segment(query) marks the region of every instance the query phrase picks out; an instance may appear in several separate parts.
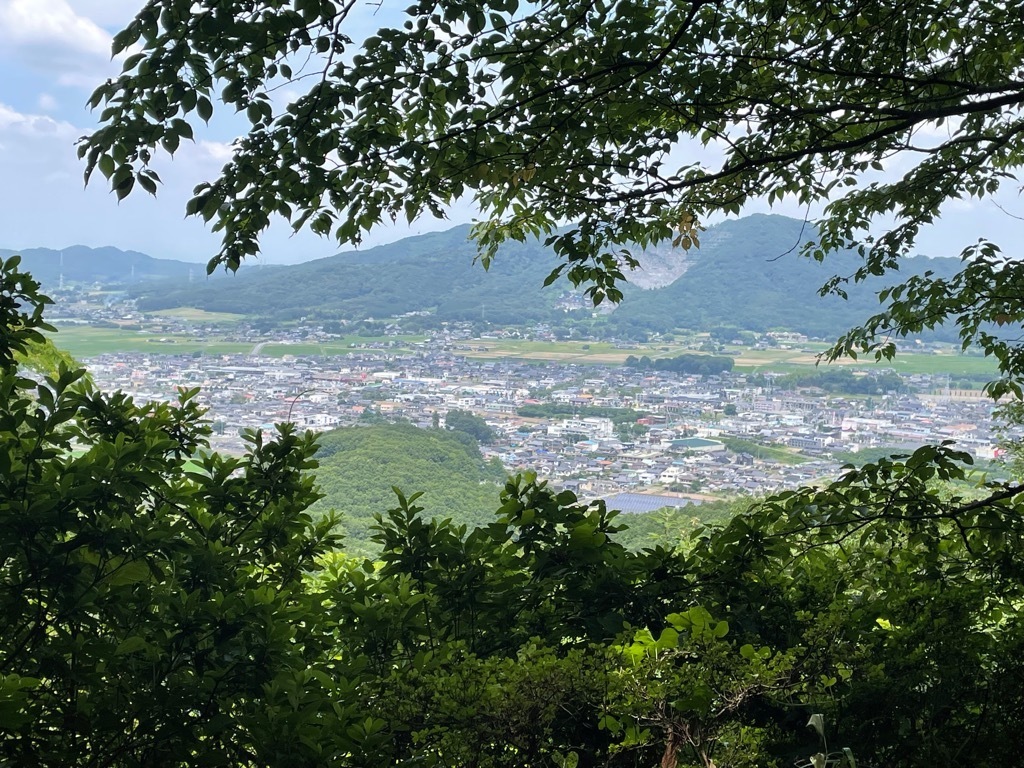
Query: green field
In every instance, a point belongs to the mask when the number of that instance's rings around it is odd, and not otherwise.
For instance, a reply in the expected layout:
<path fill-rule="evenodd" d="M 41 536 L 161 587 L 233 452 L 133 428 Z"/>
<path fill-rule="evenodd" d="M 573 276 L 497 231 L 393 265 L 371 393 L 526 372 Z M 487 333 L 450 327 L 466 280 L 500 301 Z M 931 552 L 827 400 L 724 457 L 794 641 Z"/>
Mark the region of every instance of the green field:
<path fill-rule="evenodd" d="M 167 317 L 201 323 L 236 323 L 246 318 L 246 315 L 220 312 L 210 312 L 205 310 L 187 307 L 163 310 L 146 313 L 148 317 Z"/>
<path fill-rule="evenodd" d="M 241 342 L 227 342 L 220 340 L 208 340 L 198 341 L 187 336 L 178 334 L 160 334 L 111 328 L 99 328 L 88 326 L 61 326 L 52 338 L 56 346 L 70 353 L 77 358 L 86 358 L 103 354 L 122 352 L 140 352 L 152 354 L 189 354 L 198 350 L 208 354 L 245 354 L 252 350 L 252 344 Z"/>
<path fill-rule="evenodd" d="M 123 352 L 139 352 L 151 354 L 189 354 L 198 351 L 208 354 L 251 354 L 258 345 L 260 354 L 270 357 L 332 355 L 345 355 L 355 353 L 401 353 L 410 351 L 409 345 L 423 340 L 423 336 L 383 337 L 367 337 L 353 336 L 332 340 L 326 343 L 302 343 L 292 344 L 269 342 L 259 345 L 249 342 L 227 341 L 220 339 L 198 340 L 186 334 L 160 333 L 88 326 L 60 326 L 53 338 L 54 343 L 77 358 L 86 358 L 105 354 Z M 351 345 L 394 341 L 400 346 L 386 350 L 360 349 Z"/>
<path fill-rule="evenodd" d="M 770 446 L 753 441 L 735 437 L 720 436 L 718 439 L 732 451 L 749 453 L 760 459 L 764 459 L 787 465 L 798 465 L 810 461 L 808 457 L 801 455 L 797 450 L 779 446 Z"/>
<path fill-rule="evenodd" d="M 495 340 L 472 340 L 464 343 L 471 349 L 457 351 L 471 359 L 491 359 L 514 358 L 533 361 L 567 362 L 589 364 L 620 364 L 630 355 L 669 356 L 681 354 L 685 347 L 673 345 L 639 345 L 635 348 L 624 349 L 606 342 L 566 341 L 534 341 L 511 339 Z"/>
<path fill-rule="evenodd" d="M 338 356 L 356 353 L 402 354 L 411 351 L 412 345 L 424 341 L 424 336 L 378 337 L 348 336 L 321 343 L 285 343 L 269 341 L 260 344 L 214 339 L 198 340 L 186 334 L 159 333 L 87 326 L 61 326 L 54 339 L 57 346 L 80 358 L 119 352 L 142 352 L 150 354 L 189 354 L 198 351 L 208 354 L 251 354 L 257 346 L 258 353 L 270 357 L 297 356 Z M 604 365 L 621 365 L 628 356 L 670 357 L 693 351 L 676 344 L 646 344 L 624 349 L 605 342 L 566 341 L 554 342 L 503 339 L 467 341 L 458 352 L 472 359 L 517 359 L 525 361 Z M 870 359 L 844 360 L 834 364 L 866 370 L 891 369 L 904 374 L 920 373 L 956 376 L 996 376 L 996 365 L 990 358 L 961 354 L 951 345 L 939 353 L 900 353 L 894 360 L 877 363 Z M 788 373 L 807 369 L 817 364 L 817 353 L 827 348 L 823 343 L 803 343 L 798 348 L 758 350 L 727 348 L 724 354 L 735 358 L 737 372 L 771 372 Z M 361 348 L 356 345 L 393 341 L 399 346 L 380 350 Z M 199 313 L 211 317 L 213 313 Z"/>
<path fill-rule="evenodd" d="M 959 354 L 951 344 L 949 348 L 938 353 L 925 352 L 917 353 L 898 353 L 893 360 L 876 362 L 870 357 L 853 360 L 847 359 L 831 363 L 858 370 L 875 370 L 890 369 L 902 374 L 947 374 L 952 376 L 978 374 L 995 376 L 998 368 L 992 359 L 980 356 Z M 826 344 L 802 344 L 799 349 L 788 349 L 751 350 L 736 348 L 727 349 L 726 354 L 735 358 L 737 372 L 772 372 L 789 373 L 806 369 L 817 364 L 817 353 L 826 349 Z"/>
<path fill-rule="evenodd" d="M 474 359 L 492 359 L 509 358 L 541 362 L 558 362 L 590 364 L 622 364 L 628 356 L 658 358 L 675 356 L 685 353 L 694 354 L 693 350 L 677 344 L 641 344 L 629 349 L 618 348 L 609 343 L 576 341 L 548 342 L 503 339 L 467 341 L 468 350 L 460 350 L 461 354 Z M 903 374 L 997 375 L 996 365 L 990 358 L 961 354 L 951 345 L 940 353 L 899 353 L 893 361 L 876 362 L 872 359 L 842 360 L 833 364 L 861 370 L 891 369 Z M 788 373 L 807 369 L 817 364 L 817 355 L 829 346 L 820 342 L 806 342 L 789 349 L 755 350 L 731 347 L 720 353 L 735 358 L 737 372 L 770 372 Z"/>

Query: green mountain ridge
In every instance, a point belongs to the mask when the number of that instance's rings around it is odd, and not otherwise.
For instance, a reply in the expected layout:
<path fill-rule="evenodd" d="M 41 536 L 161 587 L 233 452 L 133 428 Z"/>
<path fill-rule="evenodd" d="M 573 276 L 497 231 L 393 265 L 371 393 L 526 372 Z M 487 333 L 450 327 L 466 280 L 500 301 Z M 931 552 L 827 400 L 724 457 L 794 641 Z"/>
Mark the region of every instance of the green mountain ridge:
<path fill-rule="evenodd" d="M 216 273 L 216 282 L 186 279 L 201 266 L 111 249 L 64 249 L 64 280 L 131 282 L 129 289 L 144 312 L 187 306 L 285 321 L 297 319 L 362 321 L 418 312 L 430 315 L 421 319 L 424 326 L 454 321 L 483 321 L 496 325 L 519 326 L 535 323 L 593 322 L 599 335 L 632 337 L 684 328 L 701 331 L 723 326 L 752 331 L 788 330 L 831 339 L 878 311 L 877 291 L 903 278 L 897 275 L 849 287 L 849 300 L 818 296 L 821 285 L 834 274 L 850 275 L 861 263 L 854 252 L 834 253 L 821 263 L 799 256 L 800 245 L 814 233 L 807 222 L 776 215 L 758 214 L 712 226 L 701 236 L 701 248 L 684 251 L 662 244 L 637 253 L 642 266 L 624 288 L 625 300 L 612 312 L 593 319 L 586 306 L 567 315 L 556 303 L 572 288 L 565 280 L 543 289 L 542 280 L 560 262 L 540 241 L 504 243 L 488 271 L 479 264 L 468 225 L 407 238 L 393 243 L 289 266 L 246 266 L 235 275 Z M 58 251 L 31 249 L 24 252 L 26 265 L 49 287 L 61 274 Z M 941 276 L 955 274 L 960 260 L 916 258 L 903 261 L 901 276 L 931 270 Z M 953 338 L 952 328 L 938 335 Z"/>
<path fill-rule="evenodd" d="M 358 320 L 398 315 L 408 312 L 431 312 L 435 321 L 479 320 L 509 325 L 559 321 L 567 316 L 554 303 L 569 286 L 562 281 L 547 289 L 540 287 L 544 277 L 559 262 L 539 241 L 504 244 L 488 272 L 475 262 L 476 246 L 468 240 L 469 226 L 404 239 L 391 244 L 274 270 L 272 275 L 253 270 L 214 286 L 143 286 L 138 289 L 140 309 L 151 310 L 180 306 L 264 316 L 284 320 L 301 317 Z M 625 300 L 612 314 L 601 319 L 606 335 L 670 331 L 680 327 L 702 330 L 724 325 L 755 331 L 788 330 L 824 337 L 834 337 L 878 310 L 877 291 L 894 281 L 851 286 L 848 300 L 817 295 L 820 287 L 832 274 L 851 274 L 861 262 L 852 252 L 832 254 L 823 264 L 799 256 L 799 246 L 814 232 L 806 222 L 781 216 L 759 214 L 709 227 L 699 248 L 685 252 L 660 245 L 638 254 L 643 267 L 635 275 L 648 291 L 632 284 L 625 286 Z M 903 273 L 928 270 L 952 275 L 960 260 L 915 258 L 904 262 Z M 586 310 L 573 317 L 588 317 Z"/>
<path fill-rule="evenodd" d="M 145 311 L 187 306 L 217 311 L 266 316 L 279 320 L 307 317 L 358 320 L 428 310 L 444 320 L 484 319 L 503 324 L 549 316 L 558 294 L 556 290 L 540 291 L 541 280 L 559 262 L 537 243 L 504 245 L 488 271 L 476 262 L 477 248 L 468 238 L 468 225 L 408 238 L 390 244 L 276 269 L 270 274 L 255 270 L 243 272 L 218 285 L 150 285 L 137 290 L 138 306 Z"/>
<path fill-rule="evenodd" d="M 876 292 L 913 274 L 931 270 L 940 275 L 952 275 L 960 267 L 959 259 L 917 257 L 903 261 L 900 274 L 848 286 L 848 299 L 832 296 L 820 297 L 819 289 L 832 275 L 851 275 L 862 263 L 856 252 L 835 252 L 820 263 L 799 255 L 800 248 L 814 232 L 805 222 L 781 216 L 760 214 L 708 228 L 685 273 L 667 286 L 644 292 L 630 292 L 609 320 L 611 327 L 624 332 L 633 329 L 662 332 L 677 327 L 704 330 L 724 325 L 751 331 L 787 330 L 825 338 L 834 337 L 881 310 Z"/>

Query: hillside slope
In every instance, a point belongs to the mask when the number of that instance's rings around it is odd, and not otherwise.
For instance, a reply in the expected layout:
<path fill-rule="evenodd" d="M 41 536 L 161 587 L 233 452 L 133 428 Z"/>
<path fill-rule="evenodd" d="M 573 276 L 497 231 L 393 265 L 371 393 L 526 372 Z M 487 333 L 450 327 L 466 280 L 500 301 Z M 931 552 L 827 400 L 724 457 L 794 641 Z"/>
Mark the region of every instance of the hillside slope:
<path fill-rule="evenodd" d="M 137 289 L 140 309 L 153 310 L 184 306 L 287 320 L 297 318 L 362 320 L 429 311 L 433 321 L 483 320 L 497 325 L 520 325 L 566 317 L 554 304 L 569 287 L 565 280 L 543 289 L 542 280 L 559 261 L 538 241 L 504 244 L 489 272 L 474 262 L 476 246 L 468 240 L 468 225 L 298 265 L 244 271 L 216 284 L 147 284 Z M 877 291 L 900 278 L 849 287 L 850 300 L 818 296 L 819 287 L 833 274 L 850 275 L 861 263 L 855 253 L 835 253 L 821 263 L 799 256 L 799 246 L 811 233 L 809 224 L 782 216 L 756 215 L 710 227 L 701 237 L 701 247 L 687 252 L 662 246 L 638 254 L 643 266 L 625 288 L 625 300 L 606 321 L 608 335 L 638 331 L 705 330 L 724 325 L 755 331 L 790 330 L 831 339 L 878 310 Z M 943 276 L 954 273 L 959 260 L 915 258 L 904 261 L 904 274 L 929 269 Z"/>
<path fill-rule="evenodd" d="M 855 252 L 834 253 L 821 263 L 799 256 L 799 248 L 809 235 L 808 227 L 798 220 L 776 215 L 756 215 L 714 226 L 701 237 L 701 248 L 692 254 L 692 262 L 683 275 L 668 286 L 645 292 L 631 292 L 609 320 L 613 328 L 625 329 L 632 327 L 663 331 L 676 327 L 704 330 L 721 325 L 762 332 L 775 329 L 800 332 L 811 336 L 834 337 L 880 310 L 876 291 L 902 280 L 899 275 L 849 287 L 847 301 L 835 296 L 821 297 L 817 291 L 833 275 L 851 275 L 861 264 Z M 956 259 L 931 259 L 920 257 L 904 261 L 900 274 L 907 275 L 931 269 L 941 275 L 952 275 L 961 263 Z"/>
<path fill-rule="evenodd" d="M 342 516 L 342 527 L 346 534 L 345 551 L 365 553 L 374 549 L 369 539 L 374 514 L 383 513 L 398 505 L 392 486 L 399 487 L 407 496 L 420 491 L 425 492 L 418 503 L 423 506 L 427 517 L 450 517 L 457 522 L 475 525 L 491 522 L 498 505 L 499 485 L 506 474 L 484 463 L 474 442 L 465 435 L 443 430 L 421 429 L 405 423 L 342 428 L 323 434 L 318 458 L 321 464 L 315 475 L 325 497 L 312 508 L 314 512 L 338 511 Z"/>
<path fill-rule="evenodd" d="M 306 317 L 359 320 L 417 311 L 430 311 L 443 320 L 485 320 L 502 324 L 547 317 L 557 297 L 557 290 L 540 291 L 542 279 L 557 263 L 554 256 L 537 243 L 524 244 L 512 243 L 502 247 L 489 271 L 475 262 L 476 246 L 468 240 L 469 226 L 404 239 L 394 243 L 264 272 L 258 269 L 241 273 L 215 285 L 149 286 L 139 292 L 139 308 L 150 310 L 190 305 L 208 310 L 267 316 L 281 320 Z"/>

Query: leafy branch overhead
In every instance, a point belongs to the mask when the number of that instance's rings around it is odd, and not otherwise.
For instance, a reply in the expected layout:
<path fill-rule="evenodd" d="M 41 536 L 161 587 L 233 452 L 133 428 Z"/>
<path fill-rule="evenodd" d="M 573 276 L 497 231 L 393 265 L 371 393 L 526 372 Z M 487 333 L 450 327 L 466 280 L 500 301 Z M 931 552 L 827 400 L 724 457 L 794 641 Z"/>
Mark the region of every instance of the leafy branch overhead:
<path fill-rule="evenodd" d="M 913 0 L 900 4 L 761 0 L 668 2 L 633 0 L 521 4 L 516 0 L 415 2 L 395 24 L 358 43 L 351 38 L 360 7 L 351 0 L 151 0 L 113 43 L 114 53 L 128 53 L 122 76 L 98 87 L 89 104 L 101 111 L 101 126 L 79 144 L 89 175 L 99 168 L 120 198 L 139 186 L 153 192 L 158 178 L 151 166 L 158 149 L 172 153 L 222 107 L 246 115 L 250 126 L 217 180 L 199 185 L 187 209 L 223 233 L 223 247 L 209 264 L 233 269 L 259 249 L 258 240 L 273 214 L 351 244 L 382 220 L 444 214 L 446 205 L 472 197 L 484 218 L 475 233 L 486 265 L 501 241 L 547 235 L 571 282 L 587 285 L 594 302 L 622 297 L 616 285 L 633 263 L 627 247 L 672 240 L 682 247 L 699 245 L 699 221 L 712 213 L 737 213 L 753 198 L 829 204 L 810 252 L 817 256 L 856 243 L 867 257 L 858 278 L 893 268 L 950 199 L 990 195 L 1011 178 L 1022 158 L 1024 24 L 1015 5 L 984 0 Z M 866 238 L 865 227 L 883 217 L 893 225 L 882 234 Z"/>

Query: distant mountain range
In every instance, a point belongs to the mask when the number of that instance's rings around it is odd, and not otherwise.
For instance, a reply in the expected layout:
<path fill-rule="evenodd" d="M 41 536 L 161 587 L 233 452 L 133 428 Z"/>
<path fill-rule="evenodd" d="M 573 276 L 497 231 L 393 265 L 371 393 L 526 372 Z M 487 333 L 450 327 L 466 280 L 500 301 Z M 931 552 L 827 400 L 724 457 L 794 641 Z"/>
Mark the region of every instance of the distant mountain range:
<path fill-rule="evenodd" d="M 543 279 L 559 262 L 541 242 L 503 244 L 489 272 L 475 262 L 476 246 L 468 240 L 468 225 L 408 238 L 389 244 L 287 267 L 249 268 L 215 281 L 204 278 L 202 265 L 155 259 L 139 253 L 77 247 L 64 250 L 64 279 L 128 284 L 143 311 L 185 306 L 283 320 L 305 317 L 327 320 L 366 320 L 414 312 L 431 313 L 425 324 L 466 319 L 510 326 L 542 322 L 591 321 L 587 308 L 567 314 L 555 305 L 572 289 L 564 280 L 542 289 Z M 822 264 L 799 256 L 799 245 L 814 233 L 806 223 L 782 216 L 756 215 L 710 227 L 701 237 L 701 247 L 687 252 L 667 247 L 652 248 L 637 254 L 643 267 L 632 275 L 621 306 L 596 321 L 605 325 L 608 334 L 634 335 L 683 327 L 701 331 L 724 325 L 750 331 L 789 330 L 831 338 L 879 310 L 876 294 L 881 288 L 927 268 L 939 275 L 953 275 L 960 266 L 959 259 L 906 259 L 900 275 L 850 288 L 850 300 L 818 296 L 818 289 L 832 274 L 851 274 L 861 263 L 855 253 L 835 253 Z M 27 266 L 49 285 L 60 275 L 59 252 L 36 249 L 23 252 Z"/>
<path fill-rule="evenodd" d="M 136 251 L 125 251 L 112 247 L 93 248 L 77 245 L 60 250 L 35 248 L 20 250 L 0 249 L 0 257 L 6 258 L 17 253 L 22 256 L 22 264 L 48 291 L 59 285 L 62 275 L 66 285 L 75 284 L 130 285 L 155 280 L 167 280 L 188 281 L 190 273 L 195 277 L 205 277 L 205 265 L 196 263 L 154 258 Z"/>
<path fill-rule="evenodd" d="M 141 285 L 136 291 L 141 309 L 151 310 L 190 305 L 208 310 L 267 316 L 281 321 L 301 317 L 355 320 L 388 317 L 409 312 L 430 312 L 439 320 L 481 320 L 504 325 L 552 317 L 559 289 L 540 290 L 543 279 L 558 263 L 554 255 L 538 243 L 504 245 L 488 272 L 475 262 L 476 246 L 468 240 L 469 226 L 461 226 L 449 230 L 407 238 L 394 243 L 271 270 L 248 269 L 215 284 Z"/>

